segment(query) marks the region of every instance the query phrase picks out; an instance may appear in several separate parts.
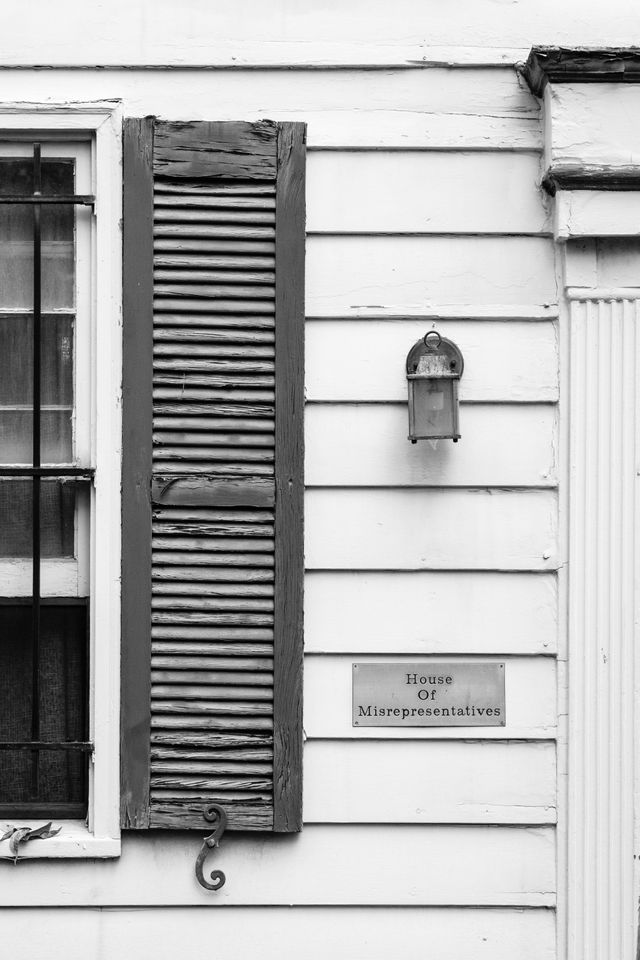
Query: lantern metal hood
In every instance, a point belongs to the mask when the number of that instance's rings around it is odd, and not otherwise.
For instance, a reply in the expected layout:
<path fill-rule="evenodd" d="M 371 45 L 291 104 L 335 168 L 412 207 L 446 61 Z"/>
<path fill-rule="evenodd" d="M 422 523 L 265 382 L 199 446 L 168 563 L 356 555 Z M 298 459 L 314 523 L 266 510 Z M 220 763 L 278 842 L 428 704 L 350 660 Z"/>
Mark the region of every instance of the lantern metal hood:
<path fill-rule="evenodd" d="M 451 341 L 441 337 L 437 330 L 431 330 L 411 348 L 407 357 L 406 368 L 408 387 L 409 438 L 413 444 L 420 439 L 452 439 L 456 443 L 461 435 L 459 431 L 459 415 L 458 384 L 464 368 L 464 360 L 458 347 Z"/>

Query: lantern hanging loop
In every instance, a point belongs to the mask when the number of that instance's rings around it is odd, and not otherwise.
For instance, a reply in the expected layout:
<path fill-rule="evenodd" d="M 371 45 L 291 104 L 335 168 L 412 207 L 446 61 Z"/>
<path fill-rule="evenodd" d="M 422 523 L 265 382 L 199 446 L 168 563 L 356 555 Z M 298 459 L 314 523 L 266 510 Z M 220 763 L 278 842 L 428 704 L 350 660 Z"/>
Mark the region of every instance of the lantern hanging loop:
<path fill-rule="evenodd" d="M 425 334 L 423 338 L 423 342 L 425 346 L 429 349 L 437 350 L 440 347 L 442 340 L 441 336 L 437 330 L 432 329 Z M 434 338 L 436 339 L 429 339 Z"/>

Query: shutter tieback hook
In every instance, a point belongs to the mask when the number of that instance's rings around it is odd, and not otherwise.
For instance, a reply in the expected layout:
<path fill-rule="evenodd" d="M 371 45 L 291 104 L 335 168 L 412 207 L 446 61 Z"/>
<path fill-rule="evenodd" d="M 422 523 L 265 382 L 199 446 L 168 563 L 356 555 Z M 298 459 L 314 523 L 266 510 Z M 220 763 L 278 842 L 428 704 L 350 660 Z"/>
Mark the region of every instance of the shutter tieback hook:
<path fill-rule="evenodd" d="M 204 863 L 209 851 L 218 845 L 227 826 L 227 817 L 224 809 L 219 804 L 212 804 L 204 809 L 203 815 L 206 820 L 216 824 L 214 831 L 204 839 L 203 845 L 197 858 L 195 866 L 196 877 L 201 886 L 209 890 L 218 890 L 225 884 L 226 878 L 224 872 L 217 870 L 212 872 L 210 876 L 211 882 L 205 879 L 203 871 Z"/>

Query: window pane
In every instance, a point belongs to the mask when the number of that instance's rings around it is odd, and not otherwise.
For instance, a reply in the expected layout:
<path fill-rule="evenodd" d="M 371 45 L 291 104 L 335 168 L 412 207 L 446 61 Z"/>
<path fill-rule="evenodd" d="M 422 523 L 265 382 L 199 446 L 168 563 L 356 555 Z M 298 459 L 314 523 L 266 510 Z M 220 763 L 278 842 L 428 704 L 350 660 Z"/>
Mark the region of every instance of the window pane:
<path fill-rule="evenodd" d="M 0 316 L 0 406 L 18 403 L 31 404 L 33 395 L 33 322 L 30 316 Z M 66 316 L 45 316 L 42 320 L 41 360 L 42 364 L 42 404 L 73 404 L 73 318 Z"/>
<path fill-rule="evenodd" d="M 44 479 L 40 485 L 40 522 L 41 554 L 43 558 L 74 557 L 74 522 L 78 482 L 64 482 Z M 0 480 L 0 558 L 30 558 L 32 554 L 32 494 L 33 482 L 28 479 Z"/>
<path fill-rule="evenodd" d="M 5 316 L 0 316 L 0 463 L 32 463 L 33 318 L 23 315 Z M 49 316 L 42 319 L 41 376 L 42 415 L 41 434 L 41 460 L 45 463 L 72 463 L 73 370 L 74 364 L 73 348 L 74 320 L 69 316 Z"/>
<path fill-rule="evenodd" d="M 26 464 L 32 461 L 32 412 L 0 410 L 0 463 L 9 464 Z M 59 411 L 41 411 L 41 462 L 47 464 L 71 463 L 72 459 L 72 410 Z"/>
<path fill-rule="evenodd" d="M 87 666 L 87 611 L 85 606 L 45 606 L 41 608 L 40 658 L 40 740 L 61 742 L 85 740 L 87 735 L 86 676 Z M 32 681 L 31 610 L 29 605 L 0 606 L 0 742 L 24 742 L 31 740 Z M 24 803 L 38 799 L 53 802 L 85 802 L 87 756 L 70 751 L 43 751 L 39 753 L 37 776 L 34 775 L 34 755 L 33 751 L 0 751 L 0 803 Z"/>
<path fill-rule="evenodd" d="M 0 205 L 0 308 L 20 308 L 31 309 L 33 304 L 33 230 L 34 214 L 32 205 Z M 74 307 L 74 210 L 72 206 L 55 206 L 42 207 L 41 219 L 42 237 L 42 309 Z M 33 186 L 32 158 L 0 159 L 0 195 L 32 194 Z M 74 192 L 74 165 L 72 160 L 42 160 L 42 193 L 57 195 Z"/>

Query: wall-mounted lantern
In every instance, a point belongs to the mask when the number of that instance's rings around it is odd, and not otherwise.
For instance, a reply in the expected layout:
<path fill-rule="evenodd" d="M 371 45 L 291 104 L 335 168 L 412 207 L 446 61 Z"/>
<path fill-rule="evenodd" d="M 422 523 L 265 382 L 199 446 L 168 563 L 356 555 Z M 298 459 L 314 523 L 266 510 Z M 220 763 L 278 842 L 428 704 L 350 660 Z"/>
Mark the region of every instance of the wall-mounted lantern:
<path fill-rule="evenodd" d="M 409 437 L 413 444 L 419 439 L 452 439 L 456 443 L 460 437 L 459 424 L 458 383 L 463 372 L 464 362 L 461 352 L 453 342 L 440 336 L 437 331 L 431 330 L 412 347 L 407 357 L 406 366 L 408 386 Z"/>

